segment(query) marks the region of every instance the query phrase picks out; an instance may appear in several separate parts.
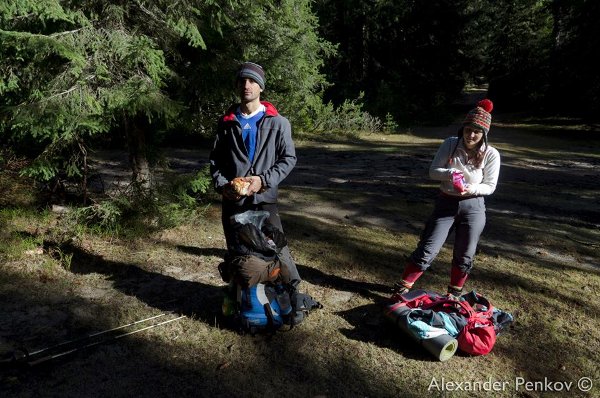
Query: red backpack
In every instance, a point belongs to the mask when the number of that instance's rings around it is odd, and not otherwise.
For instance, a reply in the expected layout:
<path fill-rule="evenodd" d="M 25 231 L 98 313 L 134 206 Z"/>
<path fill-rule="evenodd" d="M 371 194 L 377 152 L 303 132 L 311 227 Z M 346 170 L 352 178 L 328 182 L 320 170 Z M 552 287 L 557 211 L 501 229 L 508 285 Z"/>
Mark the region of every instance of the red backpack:
<path fill-rule="evenodd" d="M 411 308 L 419 308 L 423 310 L 432 310 L 438 312 L 455 313 L 466 319 L 466 324 L 460 331 L 457 337 L 458 347 L 461 351 L 473 355 L 485 355 L 491 351 L 496 341 L 496 333 L 492 316 L 494 308 L 486 298 L 474 292 L 463 295 L 460 300 L 440 295 L 436 293 L 423 290 L 415 290 L 403 295 L 393 296 L 391 299 L 398 302 L 393 307 L 404 306 Z"/>

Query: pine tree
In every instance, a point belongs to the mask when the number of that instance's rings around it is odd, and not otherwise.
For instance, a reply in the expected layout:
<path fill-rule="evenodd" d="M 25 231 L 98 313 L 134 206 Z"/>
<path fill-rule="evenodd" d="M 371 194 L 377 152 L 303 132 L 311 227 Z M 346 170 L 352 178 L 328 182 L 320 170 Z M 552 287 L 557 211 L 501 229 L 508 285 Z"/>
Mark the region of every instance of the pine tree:
<path fill-rule="evenodd" d="M 113 128 L 124 128 L 128 139 L 134 180 L 146 187 L 151 180 L 146 154 L 144 129 L 158 121 L 167 125 L 175 119 L 182 107 L 163 90 L 172 74 L 166 60 L 165 48 L 182 38 L 188 40 L 191 46 L 204 46 L 202 36 L 198 30 L 198 14 L 205 15 L 211 11 L 210 6 L 202 13 L 188 2 L 180 2 L 181 7 L 169 7 L 169 1 L 155 2 L 149 7 L 138 1 L 124 3 L 97 1 L 65 2 L 54 0 L 18 0 L 5 2 L 0 7 L 0 39 L 3 43 L 2 50 L 0 93 L 3 97 L 3 130 L 16 141 L 28 142 L 40 147 L 40 153 L 32 167 L 27 171 L 30 175 L 44 180 L 51 179 L 61 168 L 71 175 L 81 174 L 81 165 L 87 142 L 93 137 L 106 133 Z"/>
<path fill-rule="evenodd" d="M 250 60 L 261 63 L 266 68 L 268 84 L 267 96 L 272 99 L 298 123 L 310 124 L 310 112 L 321 100 L 321 93 L 326 82 L 319 70 L 323 63 L 322 58 L 332 51 L 331 46 L 316 35 L 317 20 L 311 12 L 311 0 L 251 1 L 206 0 L 158 1 L 113 1 L 7 0 L 0 5 L 0 89 L 2 113 L 0 128 L 4 135 L 3 142 L 25 146 L 38 157 L 27 174 L 46 181 L 63 169 L 70 175 L 81 175 L 87 149 L 93 140 L 115 131 L 123 131 L 128 144 L 134 181 L 148 187 L 151 177 L 147 154 L 157 132 L 177 128 L 206 131 L 211 129 L 217 115 L 233 100 L 233 75 L 240 62 Z"/>
<path fill-rule="evenodd" d="M 479 43 L 464 32 L 471 29 L 477 18 L 472 2 L 440 0 L 421 2 L 406 0 L 375 0 L 361 1 L 321 0 L 315 3 L 321 21 L 320 30 L 327 39 L 339 44 L 339 56 L 330 60 L 327 65 L 328 78 L 336 85 L 326 94 L 339 104 L 349 97 L 354 98 L 364 90 L 368 110 L 382 117 L 389 113 L 395 116 L 397 120 L 410 121 L 417 119 L 429 119 L 433 116 L 444 114 L 445 107 L 459 94 L 472 68 L 470 55 L 480 50 Z"/>

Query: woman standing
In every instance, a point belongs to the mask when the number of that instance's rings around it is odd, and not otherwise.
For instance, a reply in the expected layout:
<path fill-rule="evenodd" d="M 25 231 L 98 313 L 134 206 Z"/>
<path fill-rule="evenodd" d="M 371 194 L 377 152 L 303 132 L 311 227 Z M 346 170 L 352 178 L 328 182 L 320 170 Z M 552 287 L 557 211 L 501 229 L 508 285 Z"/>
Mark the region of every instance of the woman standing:
<path fill-rule="evenodd" d="M 486 221 L 484 197 L 493 193 L 496 187 L 500 166 L 500 156 L 497 150 L 489 145 L 487 136 L 490 128 L 493 103 L 486 98 L 478 103 L 475 108 L 468 112 L 461 128 L 456 137 L 447 138 L 439 148 L 430 167 L 430 178 L 440 181 L 440 193 L 436 200 L 434 210 L 427 222 L 417 247 L 411 255 L 405 267 L 401 282 L 395 285 L 396 291 L 401 294 L 406 293 L 434 260 L 452 228 L 455 232 L 455 236 L 448 294 L 459 296 L 473 264 L 473 260 L 478 242 Z"/>

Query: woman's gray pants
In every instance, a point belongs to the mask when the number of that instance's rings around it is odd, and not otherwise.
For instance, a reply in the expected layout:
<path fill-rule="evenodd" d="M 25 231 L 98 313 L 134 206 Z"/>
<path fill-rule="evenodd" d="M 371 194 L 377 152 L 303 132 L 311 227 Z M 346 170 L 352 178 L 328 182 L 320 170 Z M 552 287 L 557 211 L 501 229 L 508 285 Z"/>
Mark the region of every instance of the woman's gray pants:
<path fill-rule="evenodd" d="M 417 247 L 410 257 L 412 262 L 423 270 L 427 269 L 440 251 L 450 232 L 454 229 L 455 234 L 452 265 L 457 266 L 467 274 L 473 266 L 473 260 L 479 239 L 486 223 L 485 202 L 483 196 L 469 197 L 455 197 L 441 193 L 436 200 L 433 212 L 427 222 Z"/>

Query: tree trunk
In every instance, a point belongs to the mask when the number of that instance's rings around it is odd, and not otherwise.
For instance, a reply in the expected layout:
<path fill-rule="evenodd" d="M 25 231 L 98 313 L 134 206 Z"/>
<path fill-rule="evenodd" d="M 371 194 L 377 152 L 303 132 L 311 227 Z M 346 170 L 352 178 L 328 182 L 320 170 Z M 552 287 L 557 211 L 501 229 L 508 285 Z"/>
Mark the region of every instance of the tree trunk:
<path fill-rule="evenodd" d="M 83 173 L 82 184 L 83 202 L 83 206 L 87 206 L 88 189 L 87 184 L 88 186 L 88 174 L 87 151 L 83 141 L 80 137 L 78 140 L 78 145 L 82 155 L 83 161 Z"/>
<path fill-rule="evenodd" d="M 148 160 L 146 154 L 145 132 L 144 131 L 138 117 L 130 119 L 125 116 L 124 119 L 124 124 L 129 150 L 129 156 L 130 166 L 132 170 L 132 182 L 137 186 L 146 190 L 150 189 L 152 180 L 152 176 Z"/>

